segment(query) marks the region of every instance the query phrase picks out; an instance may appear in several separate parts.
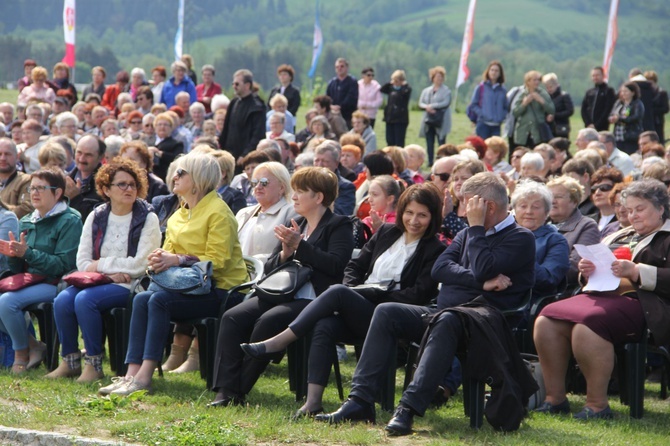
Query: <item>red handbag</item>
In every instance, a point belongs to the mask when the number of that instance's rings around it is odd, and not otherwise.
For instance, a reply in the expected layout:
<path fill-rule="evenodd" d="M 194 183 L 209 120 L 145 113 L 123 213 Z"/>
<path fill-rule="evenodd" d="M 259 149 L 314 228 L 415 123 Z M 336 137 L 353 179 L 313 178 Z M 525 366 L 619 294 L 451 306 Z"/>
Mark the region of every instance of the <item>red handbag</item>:
<path fill-rule="evenodd" d="M 47 281 L 47 276 L 38 274 L 28 273 L 19 273 L 7 277 L 1 280 L 0 281 L 0 292 L 4 292 L 15 291 L 37 284 Z"/>
<path fill-rule="evenodd" d="M 107 275 L 96 272 L 87 272 L 85 271 L 81 272 L 77 271 L 63 277 L 63 280 L 70 285 L 79 288 L 85 288 L 102 285 L 113 283 L 113 280 Z"/>

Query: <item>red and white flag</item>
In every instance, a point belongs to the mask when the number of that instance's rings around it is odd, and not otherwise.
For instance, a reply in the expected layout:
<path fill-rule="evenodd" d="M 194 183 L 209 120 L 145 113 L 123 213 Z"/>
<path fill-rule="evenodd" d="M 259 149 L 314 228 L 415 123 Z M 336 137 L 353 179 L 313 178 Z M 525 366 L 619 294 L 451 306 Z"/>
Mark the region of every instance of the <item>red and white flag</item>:
<path fill-rule="evenodd" d="M 472 43 L 474 31 L 474 16 L 476 5 L 476 0 L 470 0 L 463 38 L 462 48 L 458 71 L 458 74 L 456 84 L 456 89 L 467 80 L 470 73 L 467 65 L 470 49 Z"/>
<path fill-rule="evenodd" d="M 63 17 L 63 22 L 65 46 L 65 56 L 61 61 L 71 67 L 75 66 L 75 21 L 76 16 L 75 9 L 75 0 L 64 0 Z"/>
<path fill-rule="evenodd" d="M 618 29 L 617 20 L 619 0 L 612 0 L 611 2 L 605 48 L 603 64 L 603 68 L 605 81 L 607 81 L 609 76 L 610 66 L 612 61 L 618 35 Z"/>

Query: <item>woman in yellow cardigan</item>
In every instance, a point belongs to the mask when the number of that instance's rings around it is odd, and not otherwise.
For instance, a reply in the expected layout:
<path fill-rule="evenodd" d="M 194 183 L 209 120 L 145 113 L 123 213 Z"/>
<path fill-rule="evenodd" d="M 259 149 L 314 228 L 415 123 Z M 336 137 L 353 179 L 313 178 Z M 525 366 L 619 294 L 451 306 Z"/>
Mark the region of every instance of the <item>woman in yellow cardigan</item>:
<path fill-rule="evenodd" d="M 174 177 L 173 192 L 181 198 L 183 206 L 168 219 L 164 249 L 157 249 L 148 258 L 150 267 L 157 273 L 173 266 L 189 266 L 198 261 L 212 261 L 214 286 L 209 295 L 187 295 L 163 290 L 141 292 L 134 298 L 130 329 L 130 339 L 126 362 L 129 368 L 126 376 L 101 389 L 99 393 L 127 395 L 139 390 L 151 390 L 152 374 L 162 358 L 163 350 L 169 333 L 171 320 L 188 319 L 216 314 L 219 309 L 221 299 L 225 297 L 228 289 L 247 280 L 247 273 L 237 235 L 237 223 L 232 212 L 216 192 L 221 176 L 220 168 L 215 158 L 209 155 L 195 153 L 179 158 Z"/>

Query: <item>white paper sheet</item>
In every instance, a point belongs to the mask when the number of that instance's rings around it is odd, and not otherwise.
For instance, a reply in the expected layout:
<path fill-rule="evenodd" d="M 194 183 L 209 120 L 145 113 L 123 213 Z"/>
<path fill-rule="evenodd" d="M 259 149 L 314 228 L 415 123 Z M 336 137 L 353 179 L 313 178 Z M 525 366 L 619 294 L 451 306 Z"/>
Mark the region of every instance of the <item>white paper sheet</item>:
<path fill-rule="evenodd" d="M 579 244 L 573 245 L 577 252 L 581 257 L 594 263 L 596 268 L 593 274 L 589 277 L 587 285 L 582 289 L 585 291 L 611 291 L 618 288 L 621 280 L 614 275 L 611 270 L 612 264 L 616 259 L 614 255 L 605 244 L 600 243 L 588 246 Z"/>

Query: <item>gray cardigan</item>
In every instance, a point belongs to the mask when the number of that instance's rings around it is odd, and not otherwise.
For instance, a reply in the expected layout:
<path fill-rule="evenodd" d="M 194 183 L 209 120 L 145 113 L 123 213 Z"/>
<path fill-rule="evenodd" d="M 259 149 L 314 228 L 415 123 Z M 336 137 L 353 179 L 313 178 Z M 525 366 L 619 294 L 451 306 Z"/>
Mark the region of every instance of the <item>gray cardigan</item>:
<path fill-rule="evenodd" d="M 447 108 L 441 125 L 438 130 L 438 137 L 443 138 L 451 132 L 452 122 L 451 109 L 450 105 L 451 101 L 451 91 L 447 86 L 443 85 L 433 94 L 433 86 L 431 85 L 423 90 L 420 96 L 419 103 L 419 107 L 425 110 L 428 105 L 434 108 Z M 424 111 L 422 118 L 422 122 L 419 137 L 425 137 L 426 117 L 426 112 Z"/>

